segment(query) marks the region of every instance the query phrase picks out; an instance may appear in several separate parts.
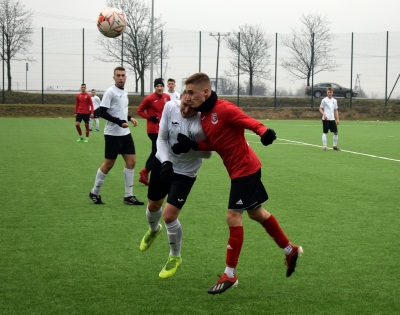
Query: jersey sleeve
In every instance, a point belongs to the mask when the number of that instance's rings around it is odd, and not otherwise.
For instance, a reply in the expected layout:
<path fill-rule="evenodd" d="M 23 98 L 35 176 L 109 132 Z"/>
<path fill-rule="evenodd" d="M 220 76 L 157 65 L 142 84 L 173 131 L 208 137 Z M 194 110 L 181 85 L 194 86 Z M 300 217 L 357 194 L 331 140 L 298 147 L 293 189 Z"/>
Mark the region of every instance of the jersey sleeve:
<path fill-rule="evenodd" d="M 239 127 L 253 131 L 255 133 L 260 136 L 264 134 L 267 130 L 267 127 L 263 124 L 257 120 L 247 115 L 239 108 L 233 105 L 231 105 L 231 106 L 227 112 L 231 123 L 237 127 Z"/>
<path fill-rule="evenodd" d="M 104 94 L 100 106 L 102 107 L 109 108 L 111 107 L 111 103 L 112 101 L 113 95 L 111 90 L 107 90 Z"/>
<path fill-rule="evenodd" d="M 139 106 L 137 110 L 138 115 L 146 119 L 149 119 L 150 116 L 145 112 L 147 109 L 150 102 L 149 97 L 146 97 Z"/>
<path fill-rule="evenodd" d="M 76 95 L 75 108 L 74 112 L 75 112 L 76 115 L 78 109 L 79 103 L 78 95 Z"/>

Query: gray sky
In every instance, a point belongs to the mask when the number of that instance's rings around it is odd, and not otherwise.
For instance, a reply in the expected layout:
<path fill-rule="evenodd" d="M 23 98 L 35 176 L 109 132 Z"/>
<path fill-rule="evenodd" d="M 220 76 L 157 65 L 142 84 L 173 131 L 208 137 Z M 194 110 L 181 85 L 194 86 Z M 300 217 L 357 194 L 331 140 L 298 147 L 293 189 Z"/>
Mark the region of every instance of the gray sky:
<path fill-rule="evenodd" d="M 162 14 L 163 21 L 166 22 L 166 28 L 183 29 L 202 31 L 225 32 L 237 29 L 239 25 L 247 23 L 260 25 L 272 33 L 288 33 L 292 27 L 296 27 L 302 13 L 319 13 L 327 16 L 332 23 L 331 28 L 334 33 L 345 33 L 354 32 L 363 33 L 393 31 L 400 31 L 400 26 L 398 22 L 400 10 L 400 0 L 339 0 L 326 2 L 318 0 L 310 0 L 306 1 L 294 0 L 269 1 L 261 0 L 234 1 L 230 0 L 202 0 L 194 1 L 170 0 L 164 1 L 154 0 L 154 8 L 156 17 Z M 20 0 L 29 8 L 35 10 L 34 22 L 36 27 L 69 28 L 95 28 L 95 21 L 98 14 L 105 6 L 106 2 L 101 0 Z M 147 0 L 150 6 L 153 1 Z"/>

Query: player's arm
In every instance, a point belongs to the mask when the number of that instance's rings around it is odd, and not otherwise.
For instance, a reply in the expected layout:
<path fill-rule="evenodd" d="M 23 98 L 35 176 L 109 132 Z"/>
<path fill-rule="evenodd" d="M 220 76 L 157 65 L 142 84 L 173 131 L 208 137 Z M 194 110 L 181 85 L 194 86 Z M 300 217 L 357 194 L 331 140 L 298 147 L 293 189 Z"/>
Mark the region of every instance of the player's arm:
<path fill-rule="evenodd" d="M 146 97 L 139 106 L 137 110 L 137 114 L 142 117 L 148 120 L 150 116 L 146 112 L 150 102 L 149 97 Z"/>
<path fill-rule="evenodd" d="M 103 97 L 102 103 L 101 103 L 100 107 L 99 116 L 122 127 L 122 124 L 127 122 L 124 120 L 122 120 L 109 114 L 108 109 L 110 108 L 112 99 L 112 93 L 108 91 L 106 91 Z"/>
<path fill-rule="evenodd" d="M 336 124 L 339 125 L 340 122 L 339 117 L 339 113 L 337 108 L 335 108 L 334 112 L 336 120 Z"/>
<path fill-rule="evenodd" d="M 89 109 L 91 113 L 91 117 L 93 118 L 94 114 L 94 105 L 91 97 L 89 97 L 88 96 L 87 101 L 88 99 Z"/>
<path fill-rule="evenodd" d="M 319 109 L 320 114 L 322 115 L 324 120 L 327 120 L 327 117 L 324 111 L 325 103 L 324 98 L 321 102 Z"/>

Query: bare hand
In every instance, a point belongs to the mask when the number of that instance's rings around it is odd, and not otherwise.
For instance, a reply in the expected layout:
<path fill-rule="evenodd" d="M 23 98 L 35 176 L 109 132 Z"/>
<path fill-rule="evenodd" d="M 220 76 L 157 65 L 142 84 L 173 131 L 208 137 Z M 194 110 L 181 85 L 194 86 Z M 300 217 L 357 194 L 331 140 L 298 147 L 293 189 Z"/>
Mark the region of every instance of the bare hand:
<path fill-rule="evenodd" d="M 135 128 L 138 124 L 138 121 L 134 118 L 131 118 L 131 121 Z"/>
<path fill-rule="evenodd" d="M 121 124 L 121 127 L 124 128 L 128 128 L 129 126 L 130 125 L 126 122 L 125 122 Z"/>
<path fill-rule="evenodd" d="M 90 118 L 94 118 L 94 114 L 92 114 L 91 113 Z"/>
<path fill-rule="evenodd" d="M 337 119 L 336 123 L 338 126 L 340 122 L 339 119 Z"/>
<path fill-rule="evenodd" d="M 328 118 L 326 114 L 323 115 L 324 119 L 325 120 L 329 119 Z"/>

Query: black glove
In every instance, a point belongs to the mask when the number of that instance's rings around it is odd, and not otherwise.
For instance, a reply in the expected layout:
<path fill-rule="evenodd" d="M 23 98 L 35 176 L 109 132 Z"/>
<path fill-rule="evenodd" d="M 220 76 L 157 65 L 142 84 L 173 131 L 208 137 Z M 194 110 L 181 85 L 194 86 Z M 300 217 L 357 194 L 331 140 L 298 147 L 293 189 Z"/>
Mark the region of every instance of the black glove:
<path fill-rule="evenodd" d="M 171 148 L 174 154 L 188 153 L 190 149 L 191 148 L 183 147 L 181 143 L 176 143 L 171 147 L 173 148 Z"/>
<path fill-rule="evenodd" d="M 157 116 L 150 116 L 148 120 L 153 121 L 151 122 L 157 123 L 159 120 Z"/>
<path fill-rule="evenodd" d="M 261 141 L 264 146 L 266 146 L 272 144 L 275 139 L 276 141 L 276 134 L 274 130 L 272 129 L 267 129 L 267 130 L 261 137 Z"/>
<path fill-rule="evenodd" d="M 162 168 L 160 173 L 160 177 L 161 181 L 167 182 L 171 181 L 171 180 L 173 173 L 173 166 L 171 162 L 169 161 L 164 161 L 166 162 L 162 163 Z"/>
<path fill-rule="evenodd" d="M 179 144 L 180 144 L 183 151 L 181 152 L 185 153 L 189 152 L 190 149 L 197 151 L 198 149 L 198 144 L 197 142 L 192 140 L 188 137 L 185 135 L 181 133 L 178 133 L 177 140 Z"/>

